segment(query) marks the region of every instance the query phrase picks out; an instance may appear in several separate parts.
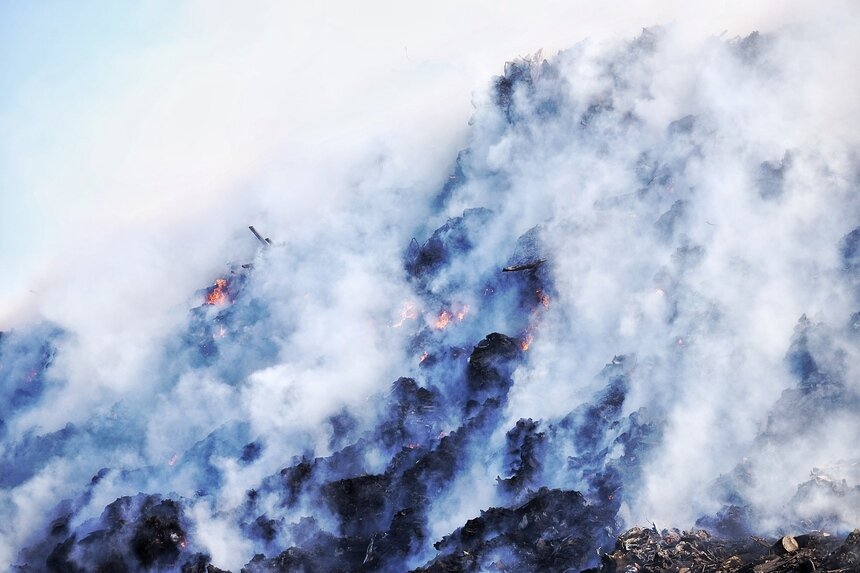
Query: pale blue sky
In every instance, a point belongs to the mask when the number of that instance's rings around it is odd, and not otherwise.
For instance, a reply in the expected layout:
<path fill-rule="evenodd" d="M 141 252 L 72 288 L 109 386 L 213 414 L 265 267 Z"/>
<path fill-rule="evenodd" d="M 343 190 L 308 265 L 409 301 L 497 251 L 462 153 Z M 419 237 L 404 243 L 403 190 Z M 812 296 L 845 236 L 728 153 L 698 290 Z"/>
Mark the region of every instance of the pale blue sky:
<path fill-rule="evenodd" d="M 64 187 L 62 179 L 49 176 L 71 172 L 67 163 L 75 158 L 74 151 L 87 146 L 88 123 L 97 118 L 99 108 L 134 81 L 134 55 L 148 46 L 169 40 L 181 13 L 168 2 L 149 2 L 142 8 L 126 2 L 24 2 L 2 1 L 0 5 L 0 177 L 0 264 L 4 277 L 0 284 L 0 298 L 20 291 L 41 262 L 63 240 L 58 234 L 68 230 L 68 215 L 86 210 L 87 196 L 74 186 Z"/>

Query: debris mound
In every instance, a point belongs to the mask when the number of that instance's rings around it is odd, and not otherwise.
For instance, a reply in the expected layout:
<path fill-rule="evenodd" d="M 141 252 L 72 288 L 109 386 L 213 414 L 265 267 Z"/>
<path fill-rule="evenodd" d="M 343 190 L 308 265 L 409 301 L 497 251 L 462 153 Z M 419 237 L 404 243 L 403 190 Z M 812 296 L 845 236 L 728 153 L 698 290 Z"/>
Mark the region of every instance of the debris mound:
<path fill-rule="evenodd" d="M 734 539 L 716 538 L 705 530 L 683 531 L 676 529 L 657 531 L 656 527 L 647 528 L 635 527 L 618 536 L 614 551 L 603 554 L 601 566 L 586 571 L 590 573 L 764 573 L 815 572 L 844 573 L 860 571 L 860 529 L 856 529 L 845 538 L 821 532 L 814 532 L 795 536 L 787 535 L 775 540 L 752 536 Z"/>

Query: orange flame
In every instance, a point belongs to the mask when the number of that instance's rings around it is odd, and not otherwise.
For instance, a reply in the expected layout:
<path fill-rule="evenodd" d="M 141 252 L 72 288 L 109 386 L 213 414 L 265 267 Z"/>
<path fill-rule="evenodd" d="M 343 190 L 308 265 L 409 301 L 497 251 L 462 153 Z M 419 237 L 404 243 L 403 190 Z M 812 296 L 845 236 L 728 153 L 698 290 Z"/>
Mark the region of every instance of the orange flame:
<path fill-rule="evenodd" d="M 524 352 L 528 350 L 530 345 L 533 340 L 533 336 L 530 332 L 526 332 L 520 343 L 521 348 Z"/>
<path fill-rule="evenodd" d="M 429 357 L 429 353 L 426 351 L 424 351 L 419 359 L 419 363 L 422 363 Z"/>
<path fill-rule="evenodd" d="M 415 304 L 410 302 L 406 302 L 402 307 L 400 315 L 400 319 L 395 323 L 391 326 L 396 328 L 402 326 L 406 320 L 415 320 L 418 316 L 418 312 L 417 308 Z"/>
<path fill-rule="evenodd" d="M 443 310 L 440 314 L 435 324 L 435 329 L 440 330 L 445 329 L 448 325 L 453 317 L 452 313 L 447 310 Z"/>
<path fill-rule="evenodd" d="M 228 298 L 226 290 L 228 285 L 228 280 L 220 278 L 215 281 L 215 287 L 207 294 L 206 303 L 212 305 L 220 305 L 227 302 Z"/>

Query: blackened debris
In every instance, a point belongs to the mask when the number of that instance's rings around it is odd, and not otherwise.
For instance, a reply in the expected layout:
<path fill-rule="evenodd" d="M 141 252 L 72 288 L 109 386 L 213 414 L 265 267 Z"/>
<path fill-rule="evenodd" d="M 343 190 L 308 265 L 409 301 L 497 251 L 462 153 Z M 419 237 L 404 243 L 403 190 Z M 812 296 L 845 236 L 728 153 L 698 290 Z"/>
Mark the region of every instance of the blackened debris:
<path fill-rule="evenodd" d="M 364 475 L 356 477 L 343 479 L 326 484 L 323 488 L 323 496 L 340 519 L 340 532 L 346 536 L 370 536 L 374 531 L 384 530 L 391 516 L 386 514 L 387 498 L 392 495 L 390 479 L 384 475 Z"/>
<path fill-rule="evenodd" d="M 827 336 L 822 326 L 814 324 L 803 314 L 796 325 L 790 347 L 786 355 L 786 360 L 791 371 L 798 379 L 800 388 L 807 392 L 823 384 L 831 384 L 836 382 L 835 378 L 827 371 L 820 367 L 815 355 L 820 347 L 828 347 L 832 345 L 823 344 L 822 339 Z"/>
<path fill-rule="evenodd" d="M 500 398 L 505 396 L 513 383 L 512 374 L 522 357 L 522 351 L 519 344 L 515 339 L 500 333 L 491 333 L 477 345 L 470 356 L 467 371 L 467 383 L 470 390 L 476 396 L 486 395 L 496 398 Z"/>
<path fill-rule="evenodd" d="M 202 553 L 198 553 L 182 566 L 181 573 L 230 573 L 230 572 L 220 569 L 210 563 L 210 556 Z"/>
<path fill-rule="evenodd" d="M 175 562 L 179 556 L 180 546 L 184 539 L 184 533 L 179 521 L 180 515 L 178 504 L 172 500 L 164 500 L 158 501 L 154 498 L 147 498 L 141 508 L 141 520 L 134 533 L 131 540 L 131 547 L 133 553 L 144 567 L 165 566 Z"/>
<path fill-rule="evenodd" d="M 545 259 L 539 259 L 521 264 L 507 266 L 502 269 L 503 272 L 514 272 L 530 270 L 534 270 L 546 261 Z"/>
<path fill-rule="evenodd" d="M 719 536 L 727 538 L 740 538 L 751 535 L 754 531 L 752 525 L 754 518 L 751 508 L 747 505 L 739 505 L 732 504 L 724 506 L 715 516 L 706 516 L 697 520 L 696 525 L 700 527 L 704 527 L 716 532 Z"/>
<path fill-rule="evenodd" d="M 79 538 L 74 533 L 58 542 L 41 562 L 36 554 L 21 553 L 28 561 L 18 569 L 22 573 L 44 571 L 61 573 L 74 572 L 127 572 L 147 571 L 162 568 L 182 567 L 189 562 L 182 560 L 182 553 L 186 545 L 186 537 L 181 507 L 177 502 L 154 495 L 139 494 L 135 497 L 121 497 L 106 507 L 96 528 L 83 538 Z M 49 539 L 64 535 L 68 529 L 61 523 L 55 522 Z M 188 560 L 197 560 L 198 556 L 188 556 Z"/>
<path fill-rule="evenodd" d="M 329 443 L 330 450 L 338 450 L 355 441 L 354 433 L 358 427 L 358 423 L 354 416 L 349 413 L 345 408 L 337 414 L 328 419 L 332 433 Z"/>
<path fill-rule="evenodd" d="M 534 479 L 540 472 L 546 444 L 546 434 L 538 429 L 540 424 L 530 419 L 519 419 L 516 424 L 506 435 L 506 446 L 505 459 L 509 472 L 509 476 L 499 481 L 506 490 L 516 493 L 533 484 Z"/>
<path fill-rule="evenodd" d="M 594 549 L 604 544 L 606 518 L 597 507 L 589 505 L 579 492 L 542 488 L 527 501 L 519 506 L 506 508 L 490 508 L 479 516 L 466 522 L 464 526 L 435 544 L 442 555 L 416 571 L 429 573 L 487 571 L 562 571 L 582 568 L 594 554 Z"/>
<path fill-rule="evenodd" d="M 532 63 L 524 60 L 506 62 L 504 74 L 494 80 L 495 96 L 495 103 L 502 111 L 510 123 L 514 123 L 518 118 L 515 102 L 516 91 L 521 87 L 529 91 L 533 88 Z"/>
<path fill-rule="evenodd" d="M 438 432 L 438 410 L 441 405 L 438 390 L 420 387 L 413 378 L 399 378 L 392 387 L 388 419 L 382 425 L 380 429 L 381 443 L 388 447 L 398 447 L 423 445 Z"/>
<path fill-rule="evenodd" d="M 471 150 L 465 149 L 458 153 L 453 172 L 449 176 L 444 185 L 441 191 L 434 201 L 434 206 L 437 211 L 442 211 L 447 204 L 453 193 L 457 188 L 465 184 L 467 178 L 464 170 L 464 166 L 470 158 Z"/>
<path fill-rule="evenodd" d="M 248 464 L 256 460 L 260 457 L 262 450 L 262 445 L 258 440 L 253 442 L 250 442 L 243 447 L 240 459 L 241 462 Z"/>
<path fill-rule="evenodd" d="M 424 244 L 419 246 L 417 240 L 413 239 L 408 248 L 405 258 L 405 268 L 412 277 L 418 278 L 434 273 L 446 265 L 454 254 L 462 254 L 471 250 L 476 241 L 476 235 L 493 214 L 490 210 L 482 208 L 466 209 L 462 216 L 450 219 L 442 226 L 438 228 Z"/>

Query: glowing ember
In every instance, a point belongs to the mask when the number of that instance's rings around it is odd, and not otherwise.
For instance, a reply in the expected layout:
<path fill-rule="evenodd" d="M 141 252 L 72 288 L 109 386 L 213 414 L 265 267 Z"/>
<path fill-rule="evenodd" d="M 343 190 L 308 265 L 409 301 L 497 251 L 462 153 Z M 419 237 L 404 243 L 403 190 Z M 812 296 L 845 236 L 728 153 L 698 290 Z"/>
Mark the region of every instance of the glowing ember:
<path fill-rule="evenodd" d="M 436 330 L 441 330 L 447 327 L 453 317 L 452 313 L 447 310 L 444 310 L 440 313 L 435 325 Z"/>
<path fill-rule="evenodd" d="M 411 443 L 407 445 L 408 450 L 409 449 L 413 449 L 420 448 L 420 444 L 415 443 Z"/>
<path fill-rule="evenodd" d="M 461 310 L 456 313 L 456 317 L 458 321 L 462 321 L 465 318 L 469 311 L 469 309 L 468 305 L 464 305 Z"/>
<path fill-rule="evenodd" d="M 545 308 L 549 308 L 550 304 L 550 297 L 539 288 L 536 292 L 536 296 L 539 303 Z"/>
<path fill-rule="evenodd" d="M 207 304 L 214 305 L 220 305 L 227 302 L 228 298 L 226 290 L 228 285 L 228 280 L 219 278 L 215 282 L 215 286 L 208 294 L 206 298 Z"/>
<path fill-rule="evenodd" d="M 173 455 L 167 463 L 167 465 L 172 466 L 174 466 L 178 460 L 178 456 L 179 457 L 177 453 L 174 453 Z"/>
<path fill-rule="evenodd" d="M 524 351 L 528 351 L 530 345 L 533 340 L 533 335 L 528 331 L 520 342 L 521 349 Z"/>
<path fill-rule="evenodd" d="M 416 305 L 413 303 L 404 303 L 400 313 L 400 318 L 397 323 L 392 324 L 392 327 L 399 327 L 403 325 L 406 320 L 415 320 L 418 316 L 418 311 Z"/>
<path fill-rule="evenodd" d="M 425 352 L 423 352 L 419 360 L 419 363 L 423 363 L 429 356 L 429 354 L 426 350 Z"/>

